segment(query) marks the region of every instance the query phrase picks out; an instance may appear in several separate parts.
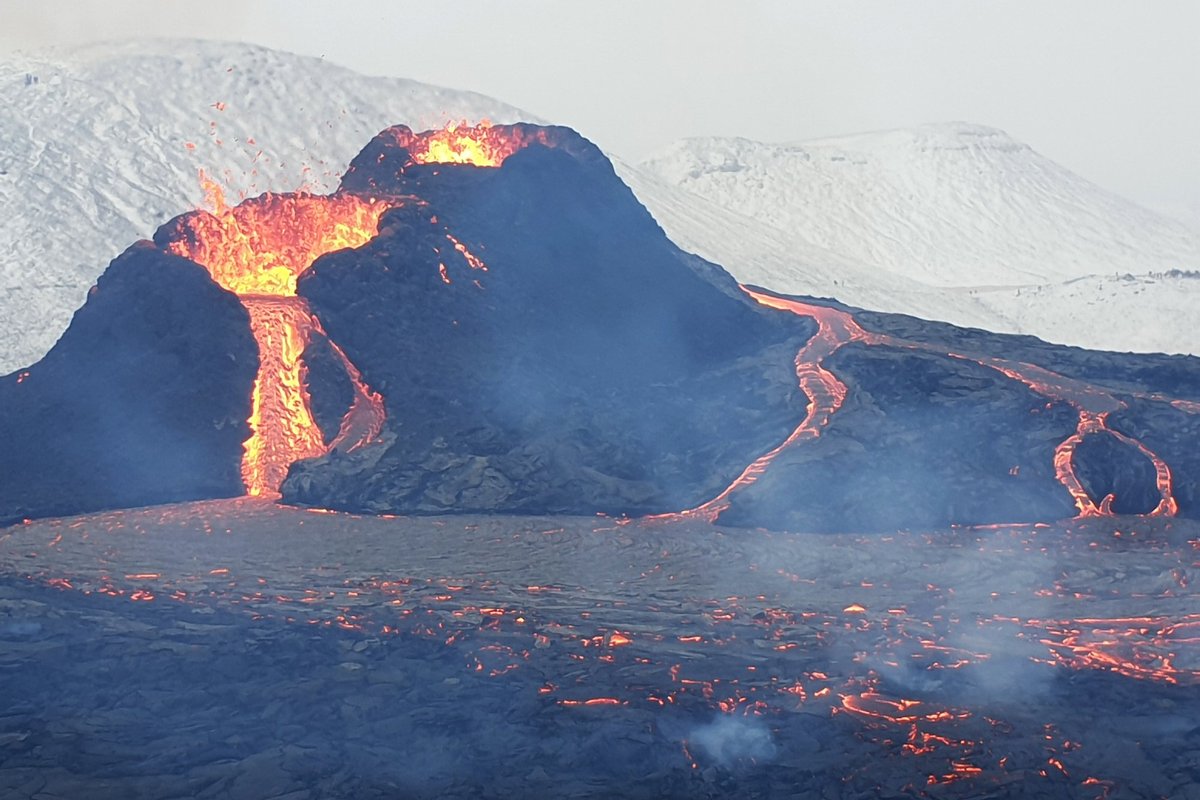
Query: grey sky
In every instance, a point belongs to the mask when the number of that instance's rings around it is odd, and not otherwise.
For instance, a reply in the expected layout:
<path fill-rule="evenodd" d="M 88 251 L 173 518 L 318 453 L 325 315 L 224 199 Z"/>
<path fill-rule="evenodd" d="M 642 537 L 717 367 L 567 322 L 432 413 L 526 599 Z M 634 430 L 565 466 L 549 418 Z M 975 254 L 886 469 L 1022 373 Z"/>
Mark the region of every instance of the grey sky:
<path fill-rule="evenodd" d="M 642 0 L 460 2 L 316 2 L 233 0 L 64 2 L 7 0 L 0 7 L 0 52 L 136 35 L 238 39 L 323 57 L 366 73 L 402 76 L 482 92 L 578 129 L 609 150 L 633 160 L 683 135 L 732 135 L 786 141 L 953 119 L 998 126 L 1099 184 L 1152 206 L 1175 208 L 1200 221 L 1200 5 L 1192 0 L 1135 3 L 1100 0 L 909 0 L 905 2 L 725 2 Z"/>

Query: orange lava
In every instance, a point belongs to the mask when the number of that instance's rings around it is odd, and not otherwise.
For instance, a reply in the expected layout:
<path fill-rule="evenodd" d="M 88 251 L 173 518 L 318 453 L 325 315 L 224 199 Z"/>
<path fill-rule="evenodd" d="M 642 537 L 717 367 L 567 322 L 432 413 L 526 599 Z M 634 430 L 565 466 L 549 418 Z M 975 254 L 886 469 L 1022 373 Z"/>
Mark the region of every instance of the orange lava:
<path fill-rule="evenodd" d="M 251 317 L 251 327 L 259 347 L 260 363 L 252 397 L 250 423 L 252 434 L 246 442 L 242 466 L 243 481 L 250 496 L 272 496 L 277 494 L 291 464 L 296 460 L 323 455 L 326 451 L 321 431 L 312 417 L 301 356 L 311 337 L 313 328 L 307 304 L 302 298 L 246 295 L 241 298 Z"/>
<path fill-rule="evenodd" d="M 219 186 L 200 173 L 211 213 L 197 213 L 182 219 L 169 251 L 204 265 L 218 284 L 237 294 L 250 316 L 251 328 L 259 350 L 259 368 L 251 397 L 250 438 L 245 442 L 241 473 L 248 496 L 276 497 L 292 462 L 322 455 L 332 448 L 352 449 L 377 437 L 384 423 L 383 399 L 364 384 L 359 372 L 335 343 L 329 341 L 352 383 L 355 398 L 335 440 L 328 447 L 311 413 L 302 355 L 314 332 L 323 332 L 304 299 L 296 295 L 297 279 L 318 257 L 337 250 L 362 246 L 376 234 L 379 218 L 391 203 L 349 195 L 266 194 L 229 207 Z"/>
<path fill-rule="evenodd" d="M 401 125 L 391 129 L 399 145 L 407 150 L 416 164 L 440 163 L 465 164 L 481 167 L 499 167 L 507 157 L 533 143 L 547 144 L 547 135 L 543 129 L 531 130 L 515 126 L 495 126 L 486 120 L 472 126 L 462 123 L 449 123 L 444 129 L 416 133 Z"/>
<path fill-rule="evenodd" d="M 1111 506 L 1116 498 L 1111 494 L 1097 502 L 1090 497 L 1075 474 L 1073 459 L 1075 449 L 1087 435 L 1108 434 L 1139 450 L 1154 465 L 1160 502 L 1147 516 L 1174 516 L 1177 512 L 1169 466 L 1141 442 L 1107 427 L 1108 413 L 1126 408 L 1126 404 L 1102 389 L 1026 363 L 1016 363 L 992 359 L 967 359 L 996 370 L 1047 398 L 1067 402 L 1080 414 L 1076 432 L 1057 446 L 1053 459 L 1057 478 L 1072 496 L 1079 512 L 1078 517 L 1113 516 Z"/>
<path fill-rule="evenodd" d="M 714 523 L 729 507 L 732 494 L 753 484 L 770 466 L 779 454 L 801 440 L 816 438 L 844 402 L 848 388 L 834 375 L 822 367 L 821 362 L 845 344 L 852 342 L 912 349 L 969 361 L 995 370 L 1049 399 L 1068 403 L 1080 414 L 1076 432 L 1057 446 L 1053 459 L 1056 477 L 1074 499 L 1079 517 L 1112 516 L 1113 494 L 1096 501 L 1087 492 L 1074 472 L 1073 453 L 1086 435 L 1109 434 L 1141 452 L 1154 466 L 1160 502 L 1147 516 L 1174 516 L 1177 512 L 1169 466 L 1140 441 L 1107 427 L 1107 414 L 1127 406 L 1104 389 L 1031 364 L 990 357 L 975 357 L 940 351 L 933 345 L 865 331 L 849 312 L 763 293 L 741 286 L 742 290 L 763 306 L 813 318 L 818 324 L 818 331 L 797 354 L 795 362 L 799 387 L 809 398 L 806 417 L 783 442 L 748 465 L 720 494 L 699 506 L 680 512 L 649 516 L 650 520 L 701 518 Z M 1200 403 L 1171 400 L 1173 406 L 1191 413 L 1200 413 Z M 1019 474 L 1017 466 L 1009 474 Z"/>
<path fill-rule="evenodd" d="M 1079 517 L 1093 517 L 1111 514 L 1111 504 L 1114 498 L 1111 494 L 1106 497 L 1097 505 L 1087 492 L 1074 472 L 1073 459 L 1074 451 L 1086 436 L 1104 431 L 1104 414 L 1081 410 L 1076 433 L 1061 443 L 1055 450 L 1054 459 L 1055 472 L 1059 480 L 1071 495 L 1079 511 Z"/>
<path fill-rule="evenodd" d="M 968 718 L 970 713 L 962 710 L 939 708 L 934 708 L 921 701 L 904 699 L 893 700 L 871 690 L 857 694 L 841 695 L 841 705 L 843 709 L 860 716 L 884 721 L 895 724 L 911 724 L 919 722 L 943 722 Z"/>
<path fill-rule="evenodd" d="M 818 324 L 818 331 L 795 356 L 795 368 L 799 386 L 809 399 L 805 417 L 784 441 L 751 463 L 717 496 L 697 507 L 675 514 L 657 515 L 651 519 L 666 519 L 678 517 L 699 517 L 714 522 L 729 508 L 731 495 L 752 484 L 766 471 L 777 456 L 798 441 L 817 437 L 846 399 L 847 388 L 835 375 L 822 367 L 821 362 L 848 342 L 876 340 L 855 322 L 850 314 L 830 308 L 803 303 L 756 292 L 742 285 L 741 289 L 761 305 L 813 318 Z"/>
<path fill-rule="evenodd" d="M 1062 620 L 1028 620 L 1022 624 L 1041 631 L 1045 636 L 1039 640 L 1053 653 L 1053 662 L 1077 670 L 1089 668 L 1113 672 L 1127 677 L 1180 685 L 1195 685 L 1200 682 L 1200 671 L 1176 665 L 1178 649 L 1196 644 L 1200 637 L 1200 614 L 1190 614 L 1178 619 L 1161 616 L 1110 618 L 1081 618 Z"/>
<path fill-rule="evenodd" d="M 359 247 L 375 236 L 380 216 L 390 207 L 391 203 L 347 194 L 324 195 L 267 193 L 231 207 L 227 205 L 221 188 L 201 173 L 207 202 L 214 212 L 194 214 L 182 221 L 179 239 L 171 243 L 168 250 L 204 265 L 220 286 L 241 295 L 295 296 L 297 279 L 319 256 L 341 249 Z"/>

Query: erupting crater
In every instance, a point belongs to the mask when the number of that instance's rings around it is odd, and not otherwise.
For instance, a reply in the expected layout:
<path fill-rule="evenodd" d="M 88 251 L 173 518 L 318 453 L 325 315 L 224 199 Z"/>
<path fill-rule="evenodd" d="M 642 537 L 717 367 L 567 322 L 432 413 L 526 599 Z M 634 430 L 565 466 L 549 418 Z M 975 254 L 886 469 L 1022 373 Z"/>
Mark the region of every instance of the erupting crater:
<path fill-rule="evenodd" d="M 351 195 L 265 194 L 228 207 L 222 188 L 200 173 L 211 213 L 199 211 L 177 219 L 165 249 L 203 265 L 219 285 L 237 294 L 249 314 L 253 334 L 259 349 L 259 368 L 254 385 L 249 422 L 252 434 L 246 442 L 241 472 L 248 495 L 275 498 L 291 464 L 298 460 L 323 455 L 335 445 L 341 446 L 353 429 L 359 433 L 351 448 L 365 443 L 379 434 L 384 414 L 382 398 L 363 383 L 359 373 L 336 345 L 334 349 L 353 386 L 355 398 L 337 438 L 328 446 L 312 414 L 303 353 L 321 327 L 305 299 L 296 295 L 297 279 L 318 257 L 337 250 L 361 246 L 374 237 L 381 215 L 396 202 Z M 367 423 L 354 422 L 366 416 Z"/>
<path fill-rule="evenodd" d="M 359 371 L 333 341 L 329 341 L 354 389 L 354 401 L 332 442 L 327 442 L 313 416 L 303 355 L 316 333 L 325 334 L 307 301 L 297 294 L 297 280 L 319 257 L 338 250 L 358 248 L 375 237 L 383 212 L 416 199 L 390 196 L 385 199 L 342 191 L 330 195 L 266 193 L 229 206 L 222 187 L 201 171 L 200 178 L 209 210 L 182 216 L 168 227 L 165 249 L 203 265 L 218 284 L 238 296 L 249 315 L 260 358 L 249 421 L 252 433 L 246 443 L 241 472 L 249 496 L 276 497 L 292 462 L 322 455 L 335 448 L 354 449 L 379 435 L 384 419 L 383 399 L 364 384 Z M 382 133 L 406 150 L 415 164 L 445 163 L 498 168 L 509 155 L 533 143 L 549 144 L 547 130 L 532 126 L 495 126 L 486 121 L 473 126 L 451 123 L 443 129 L 416 133 L 401 124 Z M 451 235 L 451 241 L 475 267 L 477 260 Z"/>
<path fill-rule="evenodd" d="M 485 120 L 474 126 L 452 123 L 442 129 L 417 133 L 403 125 L 394 126 L 386 131 L 398 145 L 407 151 L 415 164 L 447 163 L 472 165 L 478 167 L 499 167 L 509 156 L 533 143 L 549 145 L 551 140 L 545 128 L 522 125 L 494 125 Z"/>

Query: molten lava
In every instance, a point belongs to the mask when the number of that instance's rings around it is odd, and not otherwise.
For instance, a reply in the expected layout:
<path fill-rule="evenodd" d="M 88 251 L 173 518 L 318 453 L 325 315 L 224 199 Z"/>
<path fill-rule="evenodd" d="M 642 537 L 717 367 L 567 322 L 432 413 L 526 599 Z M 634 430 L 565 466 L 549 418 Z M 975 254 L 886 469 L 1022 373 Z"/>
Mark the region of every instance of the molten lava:
<path fill-rule="evenodd" d="M 377 437 L 384 419 L 382 398 L 363 383 L 360 373 L 331 339 L 330 343 L 354 388 L 354 400 L 333 443 L 328 448 L 311 412 L 302 355 L 314 332 L 324 333 L 306 301 L 296 295 L 296 280 L 319 256 L 340 249 L 362 246 L 375 235 L 380 217 L 392 204 L 350 195 L 266 194 L 229 207 L 220 187 L 200 173 L 211 213 L 200 212 L 182 218 L 167 250 L 205 266 L 218 284 L 237 294 L 248 311 L 260 361 L 251 399 L 250 438 L 245 442 L 241 474 L 249 496 L 276 496 L 292 462 L 322 455 L 332 448 L 351 449 Z"/>
<path fill-rule="evenodd" d="M 768 468 L 778 455 L 801 440 L 816 438 L 845 400 L 847 387 L 834 375 L 822 367 L 821 362 L 849 342 L 861 342 L 868 345 L 902 347 L 969 361 L 995 370 L 1049 399 L 1068 403 L 1080 414 L 1076 432 L 1057 446 L 1053 460 L 1056 477 L 1074 499 L 1079 517 L 1112 516 L 1113 494 L 1098 501 L 1090 497 L 1076 475 L 1073 460 L 1075 449 L 1087 435 L 1107 434 L 1140 451 L 1154 466 L 1160 502 L 1147 516 L 1174 516 L 1177 512 L 1169 466 L 1140 441 L 1107 427 L 1107 414 L 1125 407 L 1124 403 L 1101 388 L 1053 372 L 1031 364 L 990 357 L 975 357 L 940 351 L 933 345 L 866 331 L 845 311 L 763 293 L 741 286 L 742 290 L 761 305 L 814 319 L 819 330 L 797 354 L 795 362 L 799 386 L 809 399 L 806 416 L 783 442 L 751 463 L 716 497 L 696 507 L 681 512 L 651 516 L 653 520 L 699 517 L 714 522 L 729 508 L 732 494 L 754 483 Z M 1186 401 L 1170 401 L 1178 408 L 1193 413 L 1200 411 L 1200 405 Z"/>
<path fill-rule="evenodd" d="M 777 456 L 798 441 L 817 437 L 846 399 L 847 387 L 836 376 L 821 366 L 822 361 L 848 342 L 859 341 L 875 342 L 874 338 L 860 327 L 849 314 L 829 308 L 807 304 L 756 292 L 743 286 L 743 290 L 758 303 L 771 308 L 811 317 L 818 323 L 818 331 L 797 354 L 794 361 L 799 387 L 809 398 L 805 417 L 784 441 L 748 465 L 720 494 L 697 507 L 675 514 L 656 515 L 651 519 L 667 519 L 679 517 L 700 517 L 714 523 L 730 505 L 730 499 L 735 492 L 752 484 L 766 471 Z"/>
<path fill-rule="evenodd" d="M 319 256 L 340 249 L 359 247 L 375 236 L 380 216 L 392 205 L 384 201 L 343 194 L 325 196 L 306 194 L 264 194 L 231 207 L 227 206 L 221 188 L 201 173 L 207 201 L 215 211 L 190 215 L 181 221 L 178 239 L 169 246 L 170 251 L 204 265 L 220 286 L 241 295 L 295 296 L 297 279 Z"/>
<path fill-rule="evenodd" d="M 249 494 L 255 496 L 275 493 L 295 460 L 323 455 L 325 451 L 323 437 L 311 414 L 301 356 L 311 337 L 313 326 L 306 302 L 296 296 L 286 298 L 250 295 L 241 297 L 243 304 L 250 314 L 252 330 L 259 348 L 260 364 L 253 391 L 250 423 L 252 434 L 246 442 L 242 468 L 243 480 Z"/>
<path fill-rule="evenodd" d="M 528 129 L 517 126 L 495 126 L 485 120 L 474 126 L 452 122 L 440 130 L 416 133 L 404 126 L 397 126 L 391 130 L 399 145 L 407 150 L 415 163 L 422 164 L 440 163 L 467 164 L 479 167 L 499 167 L 507 157 L 533 143 L 547 144 L 547 135 L 544 129 Z"/>

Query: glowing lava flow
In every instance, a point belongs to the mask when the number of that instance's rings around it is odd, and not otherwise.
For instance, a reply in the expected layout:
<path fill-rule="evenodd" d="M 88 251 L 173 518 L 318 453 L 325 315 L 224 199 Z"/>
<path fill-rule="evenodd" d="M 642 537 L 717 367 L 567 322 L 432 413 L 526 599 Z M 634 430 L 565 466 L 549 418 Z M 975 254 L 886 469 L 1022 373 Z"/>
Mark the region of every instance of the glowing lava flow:
<path fill-rule="evenodd" d="M 1111 492 L 1097 505 L 1087 492 L 1074 472 L 1073 457 L 1075 450 L 1086 436 L 1105 431 L 1104 414 L 1081 409 L 1076 432 L 1057 447 L 1054 456 L 1054 464 L 1057 477 L 1071 495 L 1079 511 L 1079 517 L 1089 517 L 1110 515 L 1114 496 Z"/>
<path fill-rule="evenodd" d="M 322 332 L 305 299 L 296 296 L 296 279 L 320 256 L 339 249 L 361 246 L 375 235 L 379 218 L 390 203 L 350 195 L 266 194 L 229 208 L 220 189 L 201 174 L 201 178 L 214 213 L 198 213 L 182 218 L 169 250 L 204 265 L 218 284 L 236 293 L 249 313 L 252 331 L 259 349 L 260 364 L 253 391 L 249 422 L 252 434 L 245 444 L 241 475 L 250 496 L 276 496 L 292 462 L 321 455 L 329 451 L 311 412 L 302 355 L 314 332 Z M 383 399 L 363 384 L 360 373 L 333 341 L 329 341 L 353 385 L 355 400 L 331 446 L 349 450 L 376 437 L 383 424 Z"/>
<path fill-rule="evenodd" d="M 717 496 L 701 505 L 677 514 L 656 515 L 652 518 L 699 517 L 714 522 L 729 508 L 731 496 L 737 491 L 751 485 L 764 473 L 779 454 L 798 441 L 817 437 L 843 403 L 848 389 L 837 377 L 821 366 L 821 362 L 848 342 L 860 341 L 873 342 L 873 337 L 861 328 L 849 314 L 830 308 L 812 305 L 756 292 L 743 286 L 743 290 L 761 305 L 813 318 L 818 324 L 818 331 L 795 356 L 795 367 L 799 386 L 809 399 L 805 417 L 784 441 L 751 463 Z"/>
<path fill-rule="evenodd" d="M 299 298 L 246 295 L 240 298 L 250 315 L 252 330 L 259 348 L 260 364 L 253 391 L 250 423 L 252 434 L 246 442 L 242 468 L 243 481 L 250 495 L 257 496 L 275 493 L 295 460 L 323 455 L 325 451 L 322 435 L 311 414 L 301 356 L 310 339 L 313 328 L 306 304 Z"/>
<path fill-rule="evenodd" d="M 1153 680 L 1169 684 L 1195 685 L 1200 679 L 1200 671 L 1175 664 L 1180 649 L 1200 641 L 1200 614 L 1188 614 L 1178 619 L 1157 615 L 1153 616 L 1114 618 L 1083 618 L 1056 620 L 1011 620 L 1041 633 L 1040 642 L 1050 650 L 1052 657 L 1049 662 L 1080 670 L 1089 668 L 1105 670 L 1132 678 Z"/>
<path fill-rule="evenodd" d="M 1097 503 L 1090 497 L 1075 473 L 1073 457 L 1076 448 L 1086 436 L 1107 434 L 1136 449 L 1150 461 L 1155 470 L 1160 502 L 1147 516 L 1174 516 L 1178 510 L 1173 494 L 1171 473 L 1168 465 L 1141 442 L 1107 427 L 1107 414 L 1126 408 L 1125 403 L 1099 388 L 1026 363 L 1018 363 L 992 358 L 977 359 L 955 354 L 950 354 L 994 369 L 1047 398 L 1067 402 L 1078 412 L 1079 418 L 1076 431 L 1056 448 L 1053 461 L 1057 478 L 1072 496 L 1079 512 L 1078 517 L 1111 516 L 1115 497 L 1110 494 Z"/>
<path fill-rule="evenodd" d="M 761 305 L 814 319 L 820 327 L 810 341 L 798 352 L 795 361 L 799 387 L 809 398 L 806 416 L 797 428 L 780 444 L 751 463 L 716 497 L 694 508 L 671 514 L 653 515 L 649 519 L 703 518 L 714 523 L 730 505 L 731 495 L 755 482 L 770 466 L 777 456 L 796 442 L 817 437 L 843 403 L 848 389 L 838 378 L 821 366 L 821 362 L 849 342 L 907 348 L 965 360 L 996 370 L 1048 399 L 1069 403 L 1080 414 L 1076 431 L 1056 448 L 1053 461 L 1057 478 L 1072 496 L 1081 517 L 1112 515 L 1113 494 L 1098 502 L 1091 498 L 1074 472 L 1073 453 L 1086 435 L 1109 434 L 1142 453 L 1154 466 L 1160 502 L 1147 516 L 1175 516 L 1177 509 L 1169 466 L 1141 442 L 1107 427 L 1107 413 L 1124 408 L 1125 404 L 1104 390 L 1033 365 L 986 357 L 974 357 L 939 351 L 935 346 L 865 331 L 848 312 L 763 293 L 741 286 L 742 290 Z M 1183 403 L 1200 408 L 1200 404 L 1172 401 L 1173 406 Z"/>
<path fill-rule="evenodd" d="M 467 164 L 479 167 L 499 167 L 507 157 L 534 142 L 548 144 L 546 130 L 513 126 L 495 126 L 485 120 L 474 126 L 451 123 L 441 130 L 416 133 L 402 125 L 389 129 L 399 145 L 407 150 L 415 163 L 421 164 L 440 163 Z"/>

